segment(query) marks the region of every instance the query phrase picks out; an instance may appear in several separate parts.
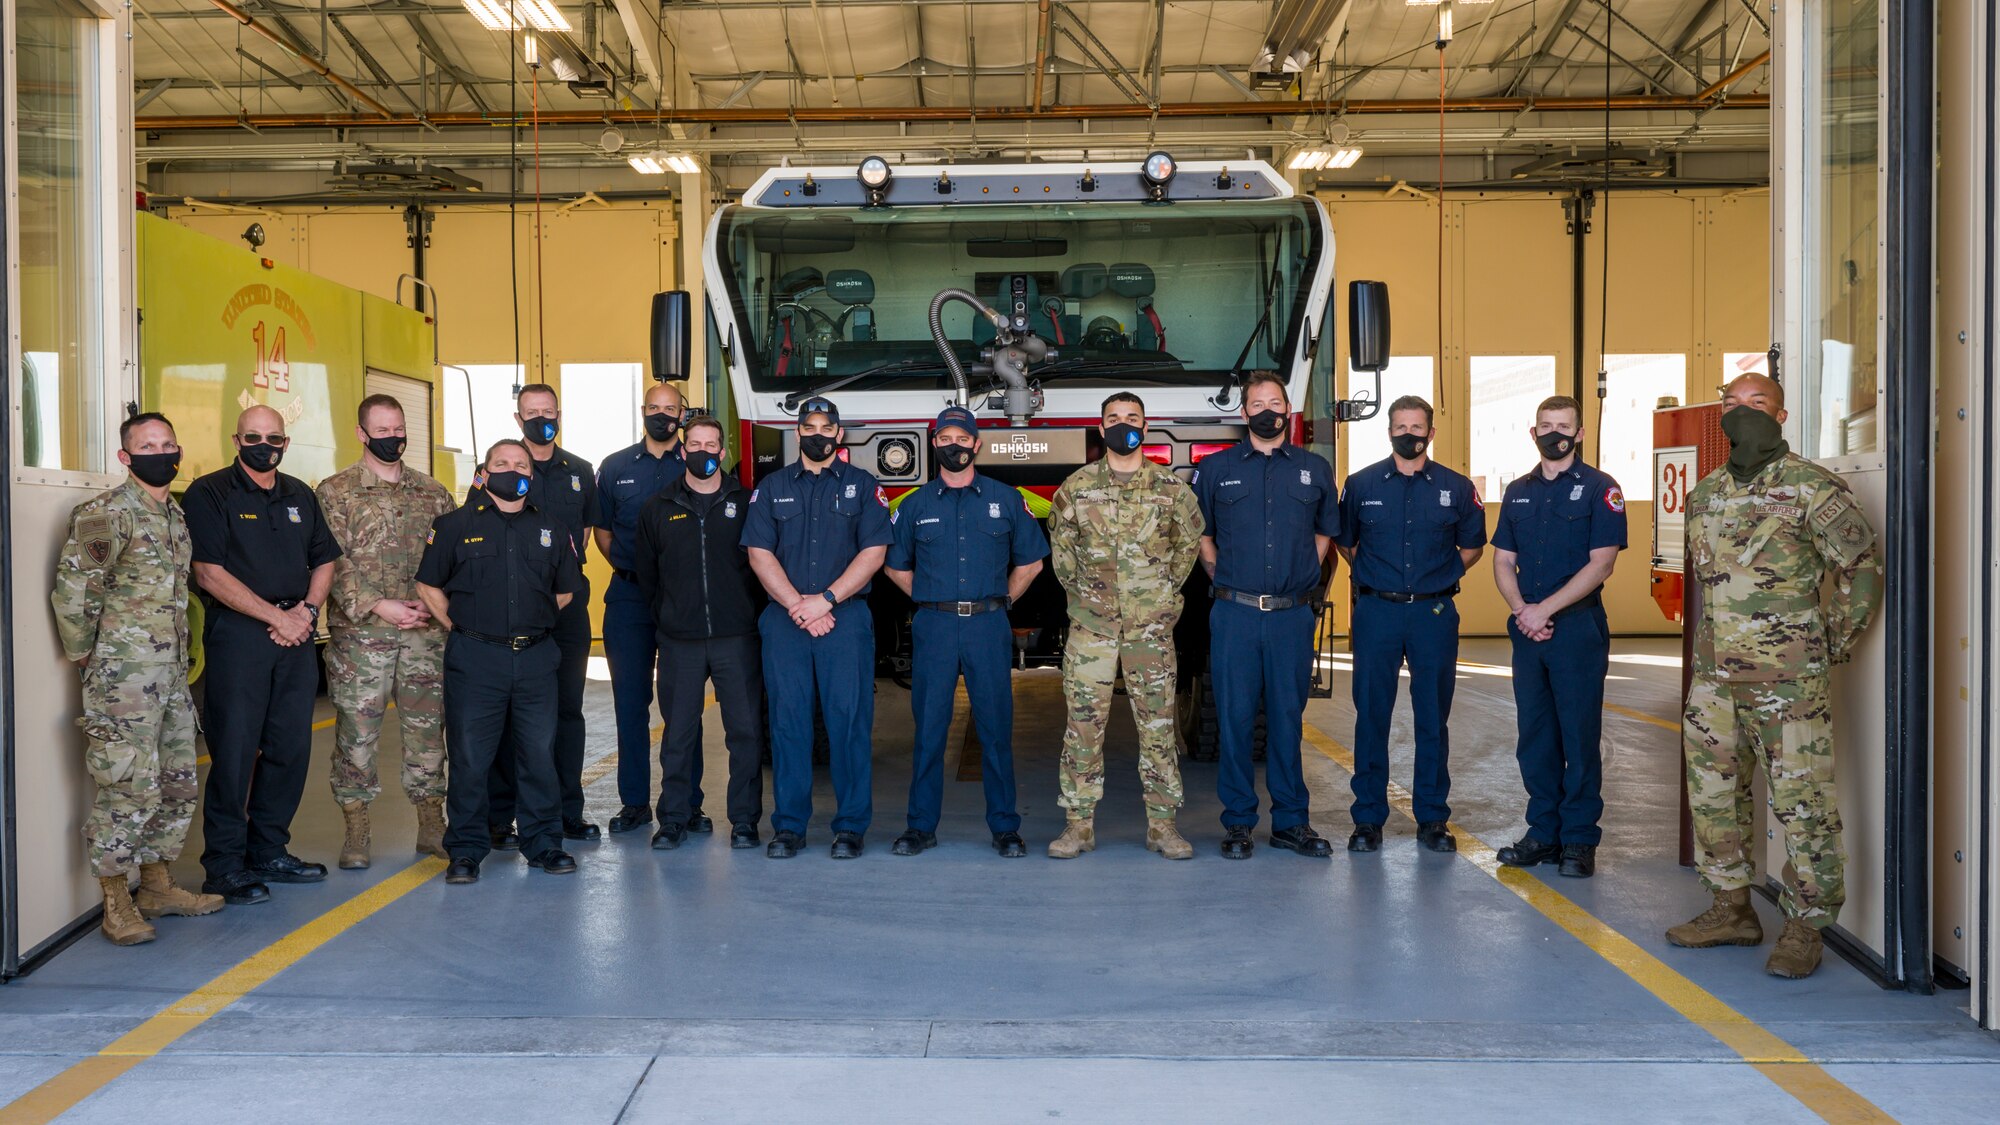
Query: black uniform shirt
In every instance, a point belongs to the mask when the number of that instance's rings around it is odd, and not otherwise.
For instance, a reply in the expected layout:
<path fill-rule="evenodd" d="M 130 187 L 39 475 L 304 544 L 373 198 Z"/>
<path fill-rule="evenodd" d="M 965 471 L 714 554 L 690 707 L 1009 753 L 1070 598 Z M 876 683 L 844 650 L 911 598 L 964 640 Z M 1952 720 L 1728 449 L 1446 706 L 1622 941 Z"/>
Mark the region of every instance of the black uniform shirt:
<path fill-rule="evenodd" d="M 650 453 L 645 442 L 641 442 L 606 457 L 596 479 L 597 514 L 591 526 L 611 532 L 607 558 L 613 568 L 630 571 L 636 567 L 636 538 L 641 512 L 646 503 L 684 473 L 684 455 L 679 445 L 657 457 Z"/>
<path fill-rule="evenodd" d="M 532 636 L 552 630 L 557 620 L 556 594 L 578 594 L 585 589 L 578 559 L 565 541 L 563 526 L 528 503 L 514 515 L 501 511 L 488 497 L 434 519 L 417 575 L 418 582 L 445 591 L 449 597 L 449 613 L 454 627 L 491 636 Z"/>
<path fill-rule="evenodd" d="M 1341 498 L 1342 528 L 1335 542 L 1354 551 L 1351 575 L 1355 584 L 1378 591 L 1418 595 L 1443 593 L 1459 583 L 1466 572 L 1461 551 L 1486 545 L 1484 504 L 1469 478 L 1431 460 L 1410 475 L 1401 474 L 1391 457 L 1350 474 Z"/>
<path fill-rule="evenodd" d="M 1215 586 L 1247 594 L 1299 597 L 1315 591 L 1323 569 L 1316 536 L 1336 537 L 1343 526 L 1330 464 L 1319 455 L 1286 442 L 1266 455 L 1247 440 L 1203 459 L 1194 475 L 1194 491 L 1205 521 L 1204 535 L 1215 539 L 1217 560 L 1213 578 Z"/>
<path fill-rule="evenodd" d="M 236 461 L 195 480 L 181 499 L 193 547 L 192 562 L 219 565 L 259 597 L 273 603 L 302 600 L 308 595 L 312 571 L 343 554 L 330 531 L 313 490 L 297 478 L 279 472 L 271 489 L 260 488 Z"/>
<path fill-rule="evenodd" d="M 887 496 L 873 475 L 837 458 L 815 474 L 796 461 L 763 477 L 749 499 L 741 545 L 771 551 L 800 595 L 822 594 L 864 550 L 892 542 Z M 867 594 L 870 585 L 865 583 L 852 597 Z"/>
<path fill-rule="evenodd" d="M 913 573 L 912 588 L 916 602 L 976 601 L 1006 596 L 1010 569 L 1038 561 L 1049 554 L 1044 534 L 1016 489 L 978 473 L 966 487 L 952 488 L 941 477 L 904 496 L 891 516 L 894 538 L 886 558 L 887 567 Z"/>
<path fill-rule="evenodd" d="M 592 527 L 599 526 L 601 519 L 595 471 L 589 462 L 556 445 L 548 461 L 535 460 L 527 499 L 530 505 L 553 518 L 580 559 Z M 485 490 L 475 485 L 467 489 L 465 501 L 468 505 L 491 502 Z"/>

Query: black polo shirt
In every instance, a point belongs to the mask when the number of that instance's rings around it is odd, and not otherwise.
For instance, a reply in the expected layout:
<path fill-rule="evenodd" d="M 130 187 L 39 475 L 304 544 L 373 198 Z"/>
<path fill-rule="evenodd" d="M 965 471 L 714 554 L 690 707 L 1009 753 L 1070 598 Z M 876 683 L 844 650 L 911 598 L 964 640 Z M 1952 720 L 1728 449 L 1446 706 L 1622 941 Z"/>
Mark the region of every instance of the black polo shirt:
<path fill-rule="evenodd" d="M 453 627 L 492 636 L 532 636 L 550 631 L 557 621 L 556 594 L 580 594 L 585 588 L 579 562 L 565 540 L 562 526 L 530 503 L 514 514 L 503 513 L 488 497 L 435 518 L 417 574 L 418 582 L 447 592 Z"/>
<path fill-rule="evenodd" d="M 230 465 L 194 480 L 181 499 L 192 544 L 192 562 L 219 565 L 259 597 L 271 603 L 302 600 L 308 595 L 312 571 L 341 557 L 342 551 L 332 535 L 313 490 L 299 479 L 279 472 L 271 489 L 260 488 L 234 460 Z"/>

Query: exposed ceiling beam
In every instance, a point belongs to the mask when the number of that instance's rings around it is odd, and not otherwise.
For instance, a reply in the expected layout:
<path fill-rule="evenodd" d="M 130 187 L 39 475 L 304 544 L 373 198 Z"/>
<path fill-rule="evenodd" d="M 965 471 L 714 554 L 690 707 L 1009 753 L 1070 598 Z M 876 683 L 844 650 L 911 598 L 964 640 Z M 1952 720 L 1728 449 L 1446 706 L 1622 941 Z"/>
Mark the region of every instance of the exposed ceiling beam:
<path fill-rule="evenodd" d="M 717 108 L 724 109 L 731 108 L 747 96 L 758 85 L 766 79 L 767 73 L 759 71 L 748 76 L 731 92 L 717 104 Z"/>
<path fill-rule="evenodd" d="M 1676 59 L 1689 51 L 1691 45 L 1700 29 L 1723 0 L 1707 0 L 1673 38 L 1672 44 L 1666 54 Z M 1663 68 L 1655 74 L 1656 80 L 1663 80 L 1668 68 Z M 1697 74 L 1697 86 L 1702 84 Z"/>
<path fill-rule="evenodd" d="M 305 53 L 303 47 L 291 42 L 226 0 L 209 0 L 215 7 L 230 14 L 237 22 L 298 57 L 301 62 L 339 87 L 363 106 L 385 118 L 396 117 L 394 113 L 362 91 L 347 79 L 332 72 L 317 58 Z"/>
<path fill-rule="evenodd" d="M 1705 84 L 1700 77 L 1681 62 L 1672 51 L 1660 44 L 1626 16 L 1614 10 L 1608 0 L 1597 0 L 1597 2 L 1611 18 L 1623 24 L 1659 55 L 1672 68 L 1678 70 L 1690 79 L 1695 89 L 1699 89 Z M 1658 86 L 1659 82 L 1648 79 L 1652 84 Z"/>
<path fill-rule="evenodd" d="M 365 48 L 339 15 L 329 15 L 329 22 L 347 45 L 356 60 L 382 85 L 393 86 L 399 98 L 421 118 L 423 113 L 421 108 L 400 83 L 390 77 L 378 61 Z"/>
<path fill-rule="evenodd" d="M 663 104 L 673 99 L 671 92 L 662 80 L 664 61 L 660 57 L 659 47 L 664 35 L 655 5 L 639 0 L 612 0 L 640 71 L 647 82 L 653 85 L 656 99 Z"/>
<path fill-rule="evenodd" d="M 1582 2 L 1582 0 L 1567 0 L 1563 8 L 1551 25 L 1548 33 L 1529 60 L 1516 75 L 1506 91 L 1511 96 L 1519 90 L 1521 82 L 1531 67 L 1546 61 L 1556 42 Z"/>
<path fill-rule="evenodd" d="M 467 74 L 451 61 L 441 45 L 425 24 L 422 17 L 413 13 L 407 13 L 404 18 L 418 40 L 421 49 L 439 69 L 456 83 L 457 87 L 464 90 L 476 108 L 482 112 L 490 112 L 490 107 L 477 90 Z"/>
<path fill-rule="evenodd" d="M 174 78 L 162 79 L 135 97 L 133 108 L 135 113 L 165 93 L 174 86 Z"/>
<path fill-rule="evenodd" d="M 286 74 L 245 49 L 238 47 L 235 53 L 294 90 L 303 90 L 302 86 L 298 80 L 292 76 Z"/>
<path fill-rule="evenodd" d="M 1649 74 L 1637 64 L 1623 56 L 1578 24 L 1568 24 L 1568 30 L 1590 45 L 1603 52 L 1612 60 L 1616 61 L 1639 78 L 1645 89 L 1656 88 L 1653 80 Z"/>

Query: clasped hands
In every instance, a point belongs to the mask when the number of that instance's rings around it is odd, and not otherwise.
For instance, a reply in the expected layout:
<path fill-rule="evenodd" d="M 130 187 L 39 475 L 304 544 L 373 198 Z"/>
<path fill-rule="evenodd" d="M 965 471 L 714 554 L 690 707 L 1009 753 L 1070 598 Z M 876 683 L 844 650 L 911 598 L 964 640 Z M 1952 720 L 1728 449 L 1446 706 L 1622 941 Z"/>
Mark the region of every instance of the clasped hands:
<path fill-rule="evenodd" d="M 814 638 L 823 637 L 832 631 L 837 621 L 833 613 L 834 606 L 824 596 L 816 594 L 800 598 L 789 607 L 788 614 L 793 622 Z"/>

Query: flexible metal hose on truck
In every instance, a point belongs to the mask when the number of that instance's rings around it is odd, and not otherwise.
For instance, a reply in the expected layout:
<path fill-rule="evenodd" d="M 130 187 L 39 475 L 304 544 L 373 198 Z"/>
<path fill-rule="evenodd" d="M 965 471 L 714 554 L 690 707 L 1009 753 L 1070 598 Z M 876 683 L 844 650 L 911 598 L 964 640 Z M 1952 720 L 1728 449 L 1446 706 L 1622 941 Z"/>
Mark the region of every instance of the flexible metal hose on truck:
<path fill-rule="evenodd" d="M 1004 315 L 986 305 L 972 292 L 956 288 L 949 288 L 939 292 L 930 303 L 928 320 L 930 331 L 951 376 L 959 405 L 969 405 L 969 380 L 942 326 L 941 315 L 943 306 L 954 299 L 972 305 L 978 314 L 990 320 L 998 331 L 1007 327 Z"/>

